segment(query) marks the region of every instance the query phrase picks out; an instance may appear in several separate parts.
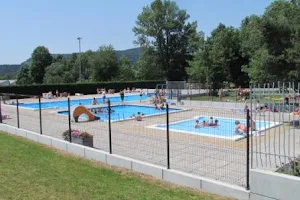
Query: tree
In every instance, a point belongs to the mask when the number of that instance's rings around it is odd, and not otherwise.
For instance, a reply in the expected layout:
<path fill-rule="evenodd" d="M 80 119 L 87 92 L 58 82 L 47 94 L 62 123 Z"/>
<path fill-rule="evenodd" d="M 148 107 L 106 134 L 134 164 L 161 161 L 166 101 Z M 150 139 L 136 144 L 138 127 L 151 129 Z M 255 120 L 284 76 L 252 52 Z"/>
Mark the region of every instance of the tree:
<path fill-rule="evenodd" d="M 119 71 L 118 65 L 117 58 L 116 60 L 114 48 L 110 45 L 108 46 L 101 46 L 98 51 L 95 52 L 92 63 L 93 67 L 92 74 L 92 81 L 108 81 L 110 80 L 118 74 L 118 69 Z"/>
<path fill-rule="evenodd" d="M 195 55 L 193 61 L 189 62 L 191 67 L 187 69 L 188 75 L 189 73 L 191 79 L 194 80 L 199 81 L 203 83 L 212 84 L 213 90 L 221 87 L 224 81 L 229 82 L 235 83 L 237 85 L 244 85 L 248 83 L 248 79 L 247 74 L 241 71 L 241 66 L 244 65 L 246 60 L 242 56 L 240 50 L 239 31 L 232 27 L 227 27 L 223 24 L 219 24 L 217 28 L 212 31 L 211 36 L 206 39 L 204 48 L 201 40 L 199 46 L 201 47 Z"/>
<path fill-rule="evenodd" d="M 186 79 L 186 73 L 185 69 L 188 65 L 187 61 L 191 59 L 191 53 L 190 44 L 195 39 L 197 23 L 195 22 L 189 23 L 185 22 L 189 19 L 189 16 L 185 10 L 180 10 L 174 1 L 164 0 L 156 0 L 149 6 L 144 7 L 142 13 L 137 16 L 136 27 L 133 28 L 133 31 L 137 37 L 136 43 L 142 46 L 152 47 L 154 50 L 155 54 L 154 54 L 159 64 L 161 73 L 169 80 L 179 80 Z"/>
<path fill-rule="evenodd" d="M 261 18 L 252 19 L 252 21 L 257 23 L 252 23 L 253 27 L 246 24 L 241 28 L 246 33 L 250 33 L 256 36 L 251 40 L 246 38 L 242 39 L 242 48 L 249 59 L 249 65 L 244 67 L 244 71 L 247 72 L 252 81 L 260 82 L 281 81 L 294 81 L 299 80 L 300 68 L 299 61 L 300 39 L 299 35 L 300 31 L 300 9 L 298 1 L 292 1 L 292 3 L 285 1 L 275 1 L 269 6 L 267 8 L 264 14 Z M 244 46 L 248 43 L 248 49 Z M 248 27 L 247 31 L 244 30 Z M 252 28 L 256 31 L 250 29 Z"/>
<path fill-rule="evenodd" d="M 129 61 L 126 56 L 121 56 L 119 60 L 119 73 L 115 80 L 120 81 L 128 81 L 135 80 L 135 72 Z"/>
<path fill-rule="evenodd" d="M 262 21 L 261 17 L 255 15 L 251 15 L 251 16 L 246 17 L 242 22 L 240 30 L 240 42 L 242 54 L 246 59 L 249 59 L 255 52 L 257 50 L 263 45 L 262 36 L 261 25 L 261 21 Z"/>
<path fill-rule="evenodd" d="M 135 63 L 136 72 L 136 76 L 138 80 L 160 80 L 164 79 L 164 75 L 161 71 L 162 68 L 159 63 L 153 48 L 149 47 L 146 47 L 142 48 L 139 58 L 136 64 Z"/>
<path fill-rule="evenodd" d="M 31 57 L 31 63 L 29 68 L 30 76 L 31 76 L 34 83 L 42 83 L 45 74 L 45 70 L 47 66 L 51 65 L 53 59 L 47 48 L 43 46 L 40 46 L 35 49 L 34 50 Z"/>
<path fill-rule="evenodd" d="M 57 62 L 51 64 L 51 65 L 46 68 L 46 72 L 44 78 L 44 83 L 46 84 L 65 83 L 70 83 L 75 82 L 75 80 L 72 74 L 68 68 L 68 62 L 66 59 L 62 58 L 58 60 L 57 61 Z"/>
<path fill-rule="evenodd" d="M 27 85 L 32 84 L 32 82 L 29 72 L 29 66 L 27 65 L 22 65 L 18 72 L 17 77 L 17 82 L 15 82 L 19 85 Z"/>

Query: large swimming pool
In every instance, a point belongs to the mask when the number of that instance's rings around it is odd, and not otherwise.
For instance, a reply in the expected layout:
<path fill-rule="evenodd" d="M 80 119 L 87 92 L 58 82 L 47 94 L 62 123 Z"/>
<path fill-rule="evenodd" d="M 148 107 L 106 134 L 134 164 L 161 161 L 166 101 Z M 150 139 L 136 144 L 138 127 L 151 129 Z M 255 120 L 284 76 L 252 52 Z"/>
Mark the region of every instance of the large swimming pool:
<path fill-rule="evenodd" d="M 214 120 L 218 119 L 218 122 L 219 126 L 215 127 L 206 127 L 194 128 L 195 121 L 198 119 L 201 123 L 204 119 L 206 121 L 210 120 L 208 116 L 198 116 L 200 117 L 195 117 L 195 119 L 191 119 L 182 121 L 175 122 L 170 124 L 169 129 L 171 131 L 184 133 L 193 134 L 204 136 L 234 140 L 238 140 L 244 138 L 245 136 L 234 134 L 235 128 L 235 120 L 238 120 L 237 119 L 231 118 L 222 118 L 214 117 Z M 266 121 L 256 121 L 256 128 L 258 131 L 262 131 L 274 127 L 279 124 L 274 122 Z M 161 124 L 157 125 L 149 126 L 149 128 L 159 129 L 162 130 L 166 130 L 166 124 Z M 246 125 L 246 120 L 240 119 L 238 119 L 241 123 L 245 125 Z M 254 131 L 253 134 L 255 134 Z"/>
<path fill-rule="evenodd" d="M 142 113 L 143 116 L 150 116 L 164 114 L 166 113 L 166 109 L 160 110 L 155 109 L 155 107 L 149 106 L 129 105 L 117 105 L 113 106 L 110 107 L 113 111 L 111 114 L 111 119 L 112 121 L 116 121 L 130 119 L 133 114 L 136 116 L 138 112 Z M 108 121 L 108 114 L 107 112 L 100 112 L 102 113 L 97 113 L 93 115 L 100 117 L 100 121 Z M 172 108 L 168 108 L 170 113 L 180 111 L 181 109 Z M 59 111 L 58 114 L 67 115 L 68 115 L 68 111 Z M 109 107 L 105 106 L 107 107 L 101 107 L 101 111 L 107 111 Z M 83 114 L 82 113 L 81 118 L 85 119 L 85 115 Z M 98 108 L 93 108 L 93 112 L 95 109 L 97 110 Z"/>
<path fill-rule="evenodd" d="M 50 109 L 67 108 L 68 106 L 67 100 L 61 100 L 59 101 L 45 101 L 41 103 L 41 108 L 44 109 Z M 84 105 L 91 105 L 92 98 L 87 98 L 85 99 L 76 99 L 70 100 L 70 106 L 79 105 L 79 104 Z M 22 103 L 18 106 L 21 107 L 31 109 L 39 109 L 39 103 Z M 137 101 L 141 99 L 140 95 L 139 94 L 137 95 L 129 95 L 125 96 L 124 101 Z M 121 98 L 119 96 L 115 96 L 113 97 L 109 97 L 109 98 L 112 103 L 115 102 L 121 102 Z M 99 104 L 103 102 L 103 98 L 101 97 L 96 97 L 96 98 Z M 151 94 L 145 94 L 142 96 L 142 100 L 144 100 L 148 98 L 148 95 L 150 96 Z"/>

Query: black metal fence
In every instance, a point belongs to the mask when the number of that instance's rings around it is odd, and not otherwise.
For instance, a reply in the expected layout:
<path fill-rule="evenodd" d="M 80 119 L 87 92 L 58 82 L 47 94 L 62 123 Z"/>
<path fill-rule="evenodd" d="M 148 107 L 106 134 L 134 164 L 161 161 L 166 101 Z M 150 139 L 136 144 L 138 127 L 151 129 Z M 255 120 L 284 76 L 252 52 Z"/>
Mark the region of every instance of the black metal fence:
<path fill-rule="evenodd" d="M 117 154 L 159 165 L 170 169 L 174 169 L 220 181 L 249 188 L 249 167 L 250 155 L 249 140 L 249 110 L 230 108 L 217 108 L 202 106 L 182 105 L 169 101 L 162 110 L 157 110 L 147 97 L 130 101 L 130 95 L 126 96 L 124 102 L 117 98 L 111 101 L 112 97 L 106 102 L 96 95 L 97 105 L 87 105 L 87 99 L 78 97 L 67 98 L 60 98 L 53 100 L 44 99 L 39 96 L 35 96 L 16 94 L 0 94 L 1 99 L 0 108 L 0 122 L 13 126 L 58 138 L 82 144 L 106 151 L 112 154 Z M 247 129 L 245 133 L 241 135 L 231 134 L 236 128 L 235 120 L 239 120 Z M 84 105 L 87 110 L 82 111 L 85 115 L 75 119 L 76 107 Z M 203 122 L 209 120 L 210 116 L 221 125 L 215 127 L 205 126 Z M 77 140 L 82 135 L 92 135 L 92 140 L 82 141 Z M 92 116 L 98 116 L 101 118 L 93 121 Z M 138 112 L 141 120 L 139 121 Z M 142 108 L 146 110 L 138 110 Z"/>
<path fill-rule="evenodd" d="M 299 109 L 300 97 L 300 83 L 288 82 L 272 82 L 274 83 L 257 84 L 253 83 L 250 88 L 251 99 L 249 106 L 252 111 L 250 114 L 252 119 L 256 121 L 261 121 L 267 124 L 270 123 L 274 124 L 275 128 L 267 130 L 261 133 L 259 137 L 251 138 L 251 167 L 254 168 L 277 170 L 286 166 L 289 166 L 291 174 L 295 173 L 297 168 L 294 165 L 296 160 L 300 160 L 300 113 Z"/>

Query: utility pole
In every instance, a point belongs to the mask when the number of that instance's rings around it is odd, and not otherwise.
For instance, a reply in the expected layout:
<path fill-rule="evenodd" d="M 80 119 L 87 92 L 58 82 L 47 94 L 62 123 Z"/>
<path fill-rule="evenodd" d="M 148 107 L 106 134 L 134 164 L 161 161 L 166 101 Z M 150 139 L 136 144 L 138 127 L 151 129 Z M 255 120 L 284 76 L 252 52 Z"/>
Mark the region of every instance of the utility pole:
<path fill-rule="evenodd" d="M 77 39 L 79 43 L 79 81 L 81 84 L 82 79 L 81 70 L 82 65 L 81 67 L 81 39 L 83 38 L 79 37 Z"/>

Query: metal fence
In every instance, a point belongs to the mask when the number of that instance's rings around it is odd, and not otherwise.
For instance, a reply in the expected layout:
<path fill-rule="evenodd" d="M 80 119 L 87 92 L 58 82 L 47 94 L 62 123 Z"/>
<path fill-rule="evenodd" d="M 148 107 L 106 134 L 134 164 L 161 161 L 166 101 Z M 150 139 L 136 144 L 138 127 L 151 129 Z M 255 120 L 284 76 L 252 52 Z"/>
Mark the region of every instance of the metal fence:
<path fill-rule="evenodd" d="M 249 111 L 234 107 L 214 107 L 182 104 L 168 99 L 163 109 L 154 109 L 154 105 L 151 99 L 154 95 L 144 94 L 139 100 L 139 93 L 136 94 L 126 94 L 124 102 L 118 96 L 108 96 L 108 101 L 104 102 L 101 96 L 93 95 L 90 99 L 78 97 L 64 97 L 51 100 L 33 96 L 16 94 L 0 94 L 1 98 L 1 122 L 20 128 L 62 139 L 62 133 L 68 133 L 66 139 L 70 142 L 76 142 L 72 134 L 75 129 L 93 135 L 93 147 L 111 153 L 121 155 L 159 165 L 170 169 L 174 169 L 220 181 L 249 188 L 249 144 Z M 74 108 L 84 104 L 89 113 L 99 116 L 101 120 L 87 121 L 85 117 L 79 117 L 78 122 L 73 118 Z M 235 120 L 248 127 L 244 135 L 238 135 L 232 134 L 236 127 Z M 205 125 L 202 121 L 209 121 L 213 116 L 213 123 L 217 120 L 218 126 Z M 99 104 L 95 105 L 88 105 L 94 96 Z M 136 114 L 140 112 L 142 120 L 137 122 Z M 251 153 L 259 155 L 259 151 Z"/>
<path fill-rule="evenodd" d="M 299 123 L 300 119 L 299 110 L 300 96 L 299 91 L 300 87 L 300 83 L 287 82 L 289 83 L 281 82 L 273 82 L 275 83 L 257 84 L 252 84 L 250 88 L 250 102 L 251 118 L 255 121 L 260 121 L 267 124 L 272 122 L 276 127 L 259 133 L 259 137 L 252 137 L 251 140 L 251 168 L 258 168 L 276 170 L 298 159 L 300 155 L 300 127 Z M 291 165 L 291 174 L 295 168 Z"/>

